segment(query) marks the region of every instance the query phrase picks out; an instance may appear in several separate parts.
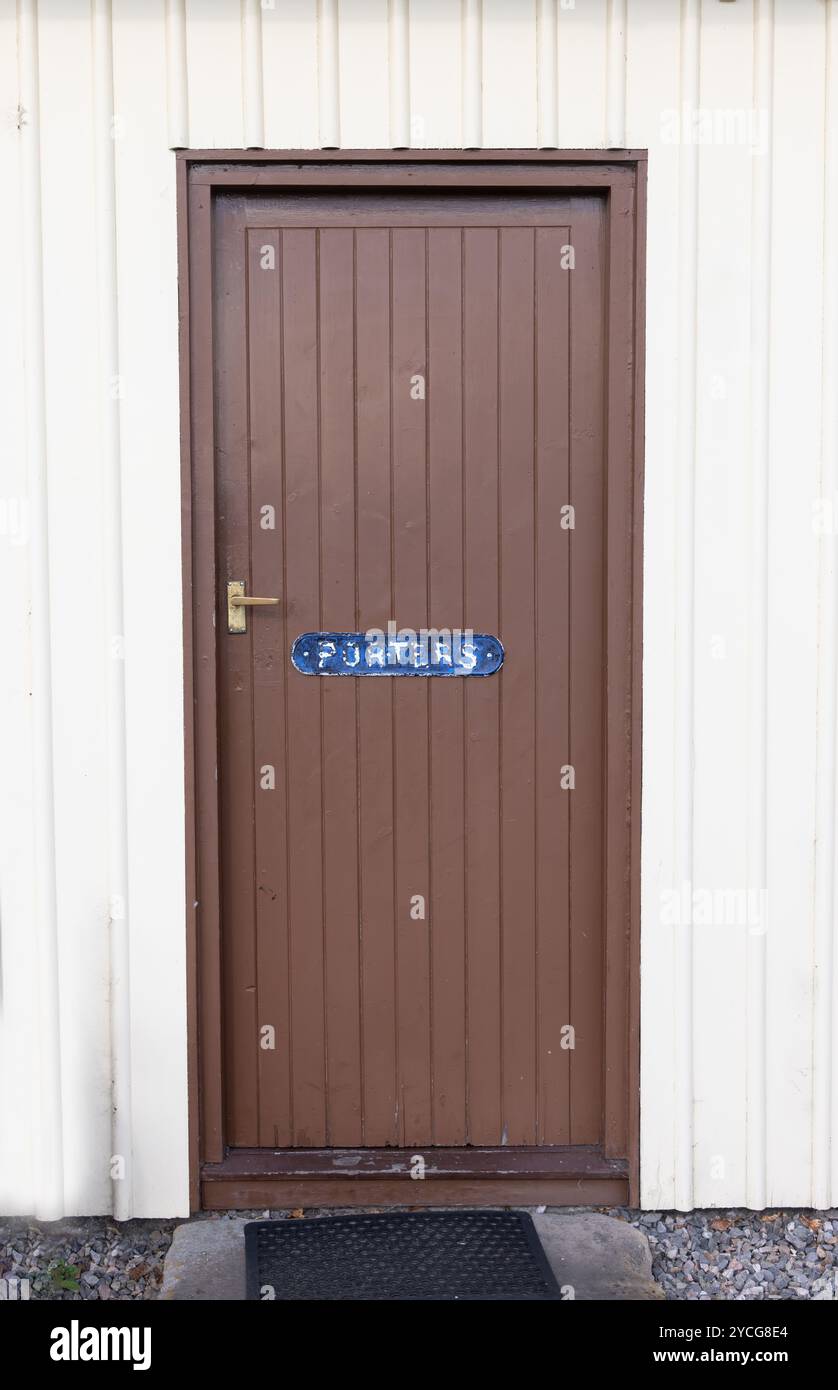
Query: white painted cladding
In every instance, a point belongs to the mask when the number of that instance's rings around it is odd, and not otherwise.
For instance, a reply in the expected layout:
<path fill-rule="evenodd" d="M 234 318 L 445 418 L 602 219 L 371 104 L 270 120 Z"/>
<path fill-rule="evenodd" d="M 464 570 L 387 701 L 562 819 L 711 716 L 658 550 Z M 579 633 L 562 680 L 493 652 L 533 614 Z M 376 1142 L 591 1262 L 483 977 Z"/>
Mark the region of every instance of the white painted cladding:
<path fill-rule="evenodd" d="M 0 507 L 4 608 L 0 822 L 2 1005 L 0 1073 L 0 1211 L 158 1216 L 188 1211 L 180 491 L 174 147 L 628 146 L 649 148 L 645 550 L 642 955 L 642 1197 L 648 1207 L 838 1203 L 835 902 L 838 452 L 838 0 L 340 0 L 0 0 L 1 380 L 3 384 Z M 127 1177 L 111 1182 L 111 1155 L 124 1157 Z"/>

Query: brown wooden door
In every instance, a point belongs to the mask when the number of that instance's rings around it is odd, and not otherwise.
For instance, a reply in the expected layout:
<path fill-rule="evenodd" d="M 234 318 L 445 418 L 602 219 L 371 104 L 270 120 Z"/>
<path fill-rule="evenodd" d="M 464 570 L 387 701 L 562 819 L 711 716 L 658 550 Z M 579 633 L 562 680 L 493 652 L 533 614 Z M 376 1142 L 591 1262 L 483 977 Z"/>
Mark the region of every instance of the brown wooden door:
<path fill-rule="evenodd" d="M 214 219 L 214 325 L 224 1127 L 227 1146 L 242 1147 L 608 1146 L 606 1110 L 605 832 L 607 220 L 603 193 L 467 193 L 219 194 Z M 300 632 L 385 628 L 389 619 L 409 628 L 468 628 L 500 637 L 507 655 L 501 673 L 480 679 L 381 679 L 304 676 L 293 669 L 288 652 Z M 227 634 L 225 584 L 245 578 L 249 595 L 280 595 L 279 607 L 248 610 L 246 635 Z"/>

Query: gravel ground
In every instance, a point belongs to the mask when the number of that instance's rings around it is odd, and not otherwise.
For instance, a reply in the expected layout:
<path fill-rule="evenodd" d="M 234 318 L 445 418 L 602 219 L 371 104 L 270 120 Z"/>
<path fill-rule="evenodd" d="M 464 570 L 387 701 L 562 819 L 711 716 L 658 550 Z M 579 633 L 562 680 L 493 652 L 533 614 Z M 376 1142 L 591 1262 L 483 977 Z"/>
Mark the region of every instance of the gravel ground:
<path fill-rule="evenodd" d="M 610 1212 L 641 1230 L 649 1240 L 653 1262 L 653 1276 L 669 1300 L 761 1300 L 838 1299 L 838 1208 L 824 1211 L 774 1210 L 762 1212 L 716 1209 L 688 1212 L 640 1212 L 621 1209 Z"/>
<path fill-rule="evenodd" d="M 177 1222 L 135 1220 L 118 1225 L 107 1219 L 79 1219 L 50 1223 L 0 1219 L 0 1277 L 30 1280 L 29 1298 L 74 1301 L 97 1299 L 155 1299 L 162 1280 L 163 1261 Z"/>
<path fill-rule="evenodd" d="M 654 1277 L 670 1300 L 763 1300 L 838 1299 L 838 1208 L 820 1212 L 785 1210 L 758 1212 L 713 1209 L 684 1213 L 640 1212 L 619 1208 L 607 1212 L 639 1229 L 647 1236 L 652 1251 Z M 0 1219 L 0 1277 L 30 1280 L 30 1298 L 64 1300 L 155 1299 L 162 1279 L 162 1265 L 177 1221 L 132 1221 L 118 1226 L 108 1219 L 83 1219 L 53 1223 Z M 229 1213 L 236 1216 L 302 1218 L 303 1211 Z M 305 1217 L 327 1214 L 324 1210 L 306 1210 Z M 224 1212 L 203 1219 L 224 1219 Z"/>

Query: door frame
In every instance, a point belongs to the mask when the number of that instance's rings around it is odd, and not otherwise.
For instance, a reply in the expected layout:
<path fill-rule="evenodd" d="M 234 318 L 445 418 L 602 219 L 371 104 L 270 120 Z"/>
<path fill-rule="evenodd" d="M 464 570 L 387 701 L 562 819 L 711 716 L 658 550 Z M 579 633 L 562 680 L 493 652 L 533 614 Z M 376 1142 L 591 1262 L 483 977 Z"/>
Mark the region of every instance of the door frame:
<path fill-rule="evenodd" d="M 640 862 L 642 591 L 646 200 L 646 150 L 379 150 L 184 150 L 177 153 L 177 184 L 183 559 L 187 985 L 190 1202 L 191 1209 L 372 1203 L 613 1204 L 639 1202 Z M 605 506 L 606 594 L 604 945 L 604 1147 L 427 1150 L 424 1183 L 411 1181 L 409 1150 L 226 1150 L 224 1142 L 216 658 L 218 591 L 216 571 L 212 308 L 212 190 L 316 187 L 323 189 L 435 189 L 473 187 L 512 193 L 530 189 L 599 192 L 607 199 L 607 366 Z"/>

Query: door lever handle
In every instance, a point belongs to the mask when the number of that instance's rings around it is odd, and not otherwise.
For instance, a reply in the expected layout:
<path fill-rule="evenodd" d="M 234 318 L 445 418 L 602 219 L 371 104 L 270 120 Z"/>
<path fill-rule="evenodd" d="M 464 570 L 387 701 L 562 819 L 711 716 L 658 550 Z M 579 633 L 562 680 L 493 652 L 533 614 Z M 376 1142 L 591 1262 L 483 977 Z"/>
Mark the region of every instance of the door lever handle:
<path fill-rule="evenodd" d="M 233 580 L 227 583 L 227 605 L 228 633 L 243 633 L 247 631 L 247 622 L 246 607 L 274 606 L 279 605 L 279 597 L 247 596 L 245 592 L 246 586 L 246 581 Z"/>

